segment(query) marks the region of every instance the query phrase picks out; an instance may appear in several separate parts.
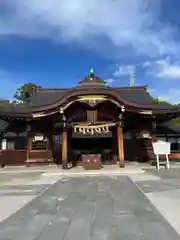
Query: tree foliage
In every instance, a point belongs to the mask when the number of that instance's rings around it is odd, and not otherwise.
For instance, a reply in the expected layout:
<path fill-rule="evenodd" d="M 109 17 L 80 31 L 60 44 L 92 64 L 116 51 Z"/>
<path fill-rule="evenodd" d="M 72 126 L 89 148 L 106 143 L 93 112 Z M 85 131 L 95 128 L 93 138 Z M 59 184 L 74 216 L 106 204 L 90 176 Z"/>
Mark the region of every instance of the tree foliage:
<path fill-rule="evenodd" d="M 154 98 L 153 101 L 155 104 L 167 104 L 171 105 L 169 102 L 162 100 L 157 99 L 159 98 Z"/>
<path fill-rule="evenodd" d="M 18 88 L 16 92 L 13 97 L 17 100 L 22 101 L 26 101 L 33 93 L 35 91 L 40 88 L 42 87 L 38 85 L 37 85 L 34 83 L 27 83 Z"/>

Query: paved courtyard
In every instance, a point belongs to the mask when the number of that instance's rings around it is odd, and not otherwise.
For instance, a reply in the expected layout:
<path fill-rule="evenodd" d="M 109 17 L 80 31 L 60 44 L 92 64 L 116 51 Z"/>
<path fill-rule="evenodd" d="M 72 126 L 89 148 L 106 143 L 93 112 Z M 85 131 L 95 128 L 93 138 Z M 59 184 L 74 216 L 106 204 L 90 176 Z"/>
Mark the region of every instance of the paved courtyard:
<path fill-rule="evenodd" d="M 168 217 L 165 219 L 162 215 L 162 209 L 160 209 L 161 215 L 155 208 L 159 209 L 157 202 L 154 202 L 153 195 L 159 193 L 169 194 L 172 190 L 179 191 L 180 176 L 177 172 L 172 175 L 168 186 L 168 174 L 163 172 L 157 173 L 153 170 L 149 170 L 147 173 L 130 175 L 131 176 L 113 176 L 109 177 L 105 176 L 63 177 L 54 177 L 53 180 L 49 177 L 42 177 L 41 173 L 37 173 L 30 179 L 16 181 L 16 184 L 8 183 L 0 185 L 0 203 L 3 198 L 10 200 L 6 204 L 6 208 L 11 207 L 17 197 L 27 198 L 29 203 L 5 220 L 0 223 L 0 240 L 57 240 L 71 240 L 75 239 L 82 240 L 97 240 L 101 239 L 114 240 L 127 240 L 155 240 L 153 239 L 173 240 L 180 239 L 180 237 L 168 221 Z M 148 194 L 152 194 L 150 198 Z M 163 205 L 161 197 L 161 205 Z M 163 215 L 166 215 L 166 210 Z"/>

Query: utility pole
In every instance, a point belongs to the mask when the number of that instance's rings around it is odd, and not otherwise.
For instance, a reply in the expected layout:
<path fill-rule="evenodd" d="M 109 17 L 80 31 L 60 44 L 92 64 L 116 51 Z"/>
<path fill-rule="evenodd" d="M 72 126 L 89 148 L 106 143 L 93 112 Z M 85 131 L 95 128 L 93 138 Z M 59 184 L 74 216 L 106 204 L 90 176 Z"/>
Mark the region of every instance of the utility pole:
<path fill-rule="evenodd" d="M 132 88 L 135 84 L 135 80 L 136 76 L 134 69 L 132 69 L 132 71 L 130 73 L 130 85 Z"/>
<path fill-rule="evenodd" d="M 130 70 L 130 86 L 134 86 L 135 84 L 135 77 L 136 79 L 135 69 L 130 67 L 129 66 Z"/>

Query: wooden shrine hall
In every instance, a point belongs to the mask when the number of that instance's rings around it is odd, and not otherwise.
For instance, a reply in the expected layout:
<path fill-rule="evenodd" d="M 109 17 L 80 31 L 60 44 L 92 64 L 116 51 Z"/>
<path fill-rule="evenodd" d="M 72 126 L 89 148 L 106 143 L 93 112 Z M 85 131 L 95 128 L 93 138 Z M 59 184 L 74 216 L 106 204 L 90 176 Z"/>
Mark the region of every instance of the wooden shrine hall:
<path fill-rule="evenodd" d="M 82 164 L 97 168 L 106 164 L 119 164 L 120 167 L 124 167 L 126 161 L 133 161 L 146 162 L 151 161 L 153 157 L 152 150 L 152 143 L 157 137 L 157 126 L 169 121 L 174 118 L 178 117 L 180 113 L 180 108 L 167 104 L 156 104 L 148 92 L 146 86 L 110 87 L 92 71 L 74 87 L 65 89 L 48 89 L 42 88 L 35 91 L 28 97 L 24 103 L 12 103 L 5 101 L 0 103 L 0 122 L 1 140 L 0 165 L 12 165 L 55 164 L 61 165 L 64 169 Z"/>

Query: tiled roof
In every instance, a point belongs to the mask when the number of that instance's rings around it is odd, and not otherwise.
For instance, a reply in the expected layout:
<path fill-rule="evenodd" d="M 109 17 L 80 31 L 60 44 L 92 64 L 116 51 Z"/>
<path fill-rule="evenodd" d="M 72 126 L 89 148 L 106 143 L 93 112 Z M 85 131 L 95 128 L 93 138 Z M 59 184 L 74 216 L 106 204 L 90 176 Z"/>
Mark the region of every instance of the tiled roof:
<path fill-rule="evenodd" d="M 124 105 L 141 109 L 146 109 L 151 110 L 155 112 L 159 111 L 160 112 L 174 112 L 179 111 L 180 113 L 180 108 L 175 107 L 169 104 L 156 104 L 150 94 L 146 91 L 146 87 L 144 86 L 127 87 L 111 88 L 101 87 L 97 87 L 92 90 L 91 87 L 87 88 L 83 85 L 74 88 L 64 89 L 40 89 L 30 98 L 28 103 L 24 104 L 11 104 L 5 103 L 0 106 L 0 115 L 5 114 L 3 115 L 8 115 L 29 116 L 32 112 L 39 111 L 43 111 L 42 109 L 47 107 L 50 109 L 53 104 L 57 106 L 61 103 L 67 100 L 69 96 L 73 96 L 81 94 L 99 94 L 101 93 L 109 95 L 113 95 L 117 97 L 118 101 L 122 102 Z M 100 81 L 102 80 L 97 80 Z"/>
<path fill-rule="evenodd" d="M 176 133 L 180 134 L 180 123 L 177 123 L 173 121 L 168 121 L 170 122 L 166 122 L 161 124 L 157 124 L 156 129 L 156 133 L 159 134 L 165 133 L 168 134 L 174 134 L 174 133 L 178 134 Z"/>
<path fill-rule="evenodd" d="M 130 102 L 140 104 L 151 105 L 153 103 L 153 99 L 149 94 L 149 93 L 144 90 L 139 89 L 135 89 L 132 88 L 128 89 L 125 90 L 123 89 L 118 89 L 118 91 L 121 97 L 127 101 Z"/>
<path fill-rule="evenodd" d="M 106 82 L 101 79 L 100 77 L 96 76 L 93 75 L 92 77 L 88 76 L 83 79 L 84 80 L 79 81 L 76 87 L 82 87 L 80 88 L 84 87 L 82 88 L 87 87 L 106 87 Z"/>
<path fill-rule="evenodd" d="M 154 109 L 165 109 L 170 108 L 173 106 L 170 104 L 163 103 L 159 104 L 155 103 L 153 98 L 144 88 L 144 90 L 141 88 L 135 88 L 131 87 L 126 89 L 121 88 L 123 89 L 120 88 L 117 90 L 122 98 L 128 102 L 151 107 Z"/>
<path fill-rule="evenodd" d="M 130 103 L 134 103 L 144 105 L 155 105 L 155 107 L 158 107 L 158 104 L 154 104 L 153 99 L 150 95 L 145 89 L 145 87 L 121 87 L 119 88 L 109 88 L 109 90 L 112 90 L 118 92 L 119 96 L 126 101 Z M 44 106 L 52 104 L 57 102 L 67 93 L 69 89 L 42 89 L 36 92 L 36 93 L 30 100 L 29 106 L 30 106 L 36 107 L 45 105 Z M 75 88 L 70 89 L 75 92 L 77 89 Z M 84 88 L 84 85 L 79 85 L 80 88 L 80 86 Z M 86 80 L 83 80 L 81 83 Z M 100 81 L 102 80 L 97 80 Z"/>
<path fill-rule="evenodd" d="M 52 104 L 58 102 L 64 95 L 68 90 L 69 89 L 42 89 L 38 91 L 31 97 L 29 104 L 29 106 L 34 107 L 44 106 Z"/>
<path fill-rule="evenodd" d="M 0 115 L 1 115 L 3 114 L 1 113 L 6 114 L 9 116 L 16 114 L 20 117 L 21 116 L 28 115 L 30 111 L 30 107 L 26 104 L 20 104 L 8 103 L 10 104 L 6 104 L 2 106 L 0 106 Z"/>

